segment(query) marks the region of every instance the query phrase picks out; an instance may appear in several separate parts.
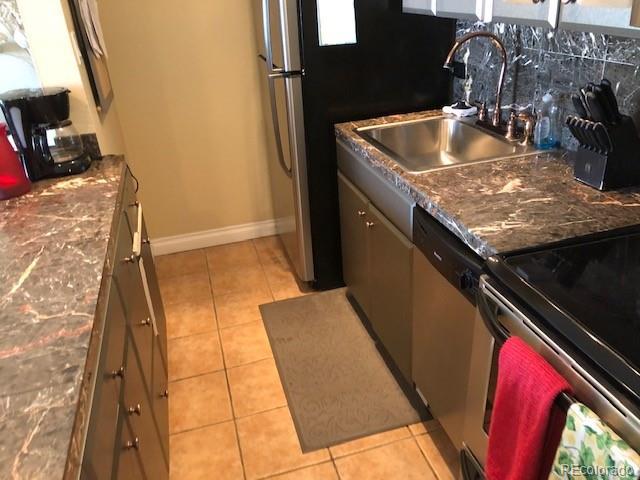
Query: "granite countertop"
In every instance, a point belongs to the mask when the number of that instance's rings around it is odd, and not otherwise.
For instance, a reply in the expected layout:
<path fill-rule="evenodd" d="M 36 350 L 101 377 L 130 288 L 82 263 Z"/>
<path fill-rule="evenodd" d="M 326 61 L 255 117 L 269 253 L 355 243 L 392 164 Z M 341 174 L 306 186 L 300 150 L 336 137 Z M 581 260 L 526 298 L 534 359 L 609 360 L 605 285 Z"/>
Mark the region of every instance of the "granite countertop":
<path fill-rule="evenodd" d="M 90 397 L 89 382 L 84 378 L 85 366 L 96 360 L 90 354 L 96 341 L 96 311 L 99 305 L 99 294 L 104 274 L 113 216 L 118 206 L 119 190 L 126 162 L 120 157 L 108 157 L 95 163 L 82 175 L 35 183 L 30 194 L 0 203 L 0 367 L 0 478 L 35 479 L 72 478 L 78 476 Z"/>
<path fill-rule="evenodd" d="M 359 127 L 413 120 L 441 115 L 440 111 L 429 111 L 340 124 L 335 126 L 336 137 L 346 143 L 354 152 L 363 157 L 390 182 L 409 195 L 420 205 L 481 256 L 487 258 L 492 255 L 628 226 L 640 223 L 640 187 L 611 192 L 602 192 L 580 183 L 573 178 L 573 169 L 564 151 L 519 157 L 484 163 L 473 164 L 414 175 L 406 172 L 390 157 L 358 135 L 354 130 Z"/>

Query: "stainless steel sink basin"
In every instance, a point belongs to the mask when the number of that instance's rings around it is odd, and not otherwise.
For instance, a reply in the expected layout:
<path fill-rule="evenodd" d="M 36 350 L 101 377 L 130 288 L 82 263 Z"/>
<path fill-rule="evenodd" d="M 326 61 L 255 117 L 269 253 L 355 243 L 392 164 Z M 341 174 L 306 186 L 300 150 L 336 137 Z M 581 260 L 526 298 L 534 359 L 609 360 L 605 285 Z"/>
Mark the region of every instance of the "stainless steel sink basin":
<path fill-rule="evenodd" d="M 539 152 L 532 146 L 524 146 L 507 141 L 504 137 L 476 126 L 474 120 L 458 119 L 441 116 L 421 120 L 361 128 L 356 131 L 364 138 L 393 158 L 403 169 L 410 173 L 419 173 L 469 164 L 499 160 Z"/>

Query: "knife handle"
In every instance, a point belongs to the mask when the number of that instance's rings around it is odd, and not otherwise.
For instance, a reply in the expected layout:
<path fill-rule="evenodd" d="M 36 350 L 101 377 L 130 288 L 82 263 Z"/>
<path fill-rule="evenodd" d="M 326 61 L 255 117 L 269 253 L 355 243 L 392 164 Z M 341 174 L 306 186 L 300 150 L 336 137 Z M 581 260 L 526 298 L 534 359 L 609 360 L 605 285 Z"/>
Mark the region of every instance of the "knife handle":
<path fill-rule="evenodd" d="M 574 93 L 571 97 L 575 111 L 576 110 L 577 115 L 583 118 L 587 118 L 590 116 L 589 115 L 586 108 L 580 95 Z"/>
<path fill-rule="evenodd" d="M 607 121 L 607 117 L 601 101 L 595 92 L 590 91 L 586 92 L 585 96 L 589 110 L 591 114 L 592 119 L 597 122 L 603 122 Z"/>
<path fill-rule="evenodd" d="M 600 88 L 605 99 L 608 104 L 613 116 L 613 123 L 617 123 L 620 121 L 620 117 L 619 106 L 615 95 L 612 88 L 611 82 L 606 79 L 603 79 Z"/>

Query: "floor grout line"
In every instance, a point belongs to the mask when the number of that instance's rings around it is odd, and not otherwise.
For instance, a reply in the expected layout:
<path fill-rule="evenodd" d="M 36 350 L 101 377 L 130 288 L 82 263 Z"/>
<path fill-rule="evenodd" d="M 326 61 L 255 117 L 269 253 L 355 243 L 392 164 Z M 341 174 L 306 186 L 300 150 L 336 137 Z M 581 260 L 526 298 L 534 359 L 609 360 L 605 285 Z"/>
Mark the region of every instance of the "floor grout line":
<path fill-rule="evenodd" d="M 341 445 L 357 441 L 363 439 L 369 438 L 377 434 L 369 435 L 345 442 L 343 444 L 339 444 L 329 447 L 328 447 L 330 455 L 333 460 L 337 460 L 351 456 L 355 455 L 389 445 L 412 438 L 413 438 L 413 434 L 409 431 L 408 436 L 388 441 L 368 447 L 364 447 L 363 449 L 355 451 L 354 452 L 339 456 L 335 457 L 332 451 L 331 453 L 331 448 L 339 447 Z M 380 432 L 379 434 L 384 434 L 397 429 L 392 429 L 385 432 Z M 408 426 L 403 427 L 397 427 L 400 428 L 408 428 Z"/>
<path fill-rule="evenodd" d="M 256 244 L 255 239 L 253 239 L 252 244 L 257 256 L 258 262 L 260 266 L 268 288 L 271 294 L 271 298 L 272 302 L 276 302 L 274 291 L 270 281 L 269 280 L 263 261 L 262 261 L 260 253 L 258 251 Z"/>
<path fill-rule="evenodd" d="M 178 383 L 182 381 L 190 380 L 207 375 L 213 374 L 215 373 L 219 373 L 225 370 L 224 367 L 219 369 L 200 373 L 193 375 L 188 376 L 175 379 L 171 379 L 169 380 L 169 384 Z"/>
<path fill-rule="evenodd" d="M 434 477 L 435 478 L 439 480 L 440 478 L 433 466 L 432 463 L 426 454 L 420 446 L 416 436 L 411 437 L 418 449 L 422 456 L 426 462 Z"/>
<path fill-rule="evenodd" d="M 219 322 L 217 321 L 218 316 L 213 288 L 212 277 L 212 272 L 207 256 L 207 270 L 209 278 L 210 288 L 214 308 L 214 312 L 216 316 L 216 322 L 218 339 L 220 346 L 228 395 L 231 408 L 232 417 L 236 440 L 236 445 L 239 456 L 242 469 L 243 478 L 246 480 L 247 476 L 243 453 L 241 445 L 237 422 L 235 420 L 236 415 L 233 403 L 233 396 L 231 391 L 227 368 L 227 362 L 224 353 L 224 348 L 221 336 Z"/>
<path fill-rule="evenodd" d="M 238 417 L 234 417 L 235 421 L 248 419 L 249 418 L 267 413 L 273 412 L 284 408 L 289 408 L 288 404 L 284 404 L 286 405 L 281 405 L 279 406 L 266 409 L 259 412 L 251 413 L 251 414 Z"/>
<path fill-rule="evenodd" d="M 326 461 L 321 461 L 318 463 L 311 464 L 296 468 L 272 474 L 263 477 L 259 477 L 255 480 L 268 480 L 273 479 L 280 476 L 301 471 L 307 469 L 319 466 L 321 465 L 333 463 L 330 459 Z"/>
<path fill-rule="evenodd" d="M 256 364 L 262 362 L 269 360 L 274 360 L 273 356 L 270 357 L 256 360 L 255 360 L 239 365 L 232 366 L 226 367 L 226 370 L 234 370 L 243 367 Z"/>
<path fill-rule="evenodd" d="M 227 423 L 234 422 L 234 418 L 230 418 L 232 419 L 227 419 L 215 422 L 208 423 L 200 425 L 196 427 L 188 428 L 180 431 L 170 432 L 170 436 L 176 436 L 184 434 L 211 427 Z"/>
<path fill-rule="evenodd" d="M 338 467 L 336 463 L 335 459 L 332 459 L 332 463 L 334 468 L 334 470 L 338 479 L 340 480 L 342 478 L 338 469 Z"/>

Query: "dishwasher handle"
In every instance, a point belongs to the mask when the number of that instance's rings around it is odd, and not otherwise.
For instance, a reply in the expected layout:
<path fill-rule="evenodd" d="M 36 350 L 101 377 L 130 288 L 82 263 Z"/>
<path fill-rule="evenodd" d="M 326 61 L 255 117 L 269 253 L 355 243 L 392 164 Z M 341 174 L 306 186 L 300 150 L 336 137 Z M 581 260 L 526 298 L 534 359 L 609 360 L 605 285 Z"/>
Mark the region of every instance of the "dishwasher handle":
<path fill-rule="evenodd" d="M 510 337 L 510 332 L 497 320 L 497 311 L 499 307 L 495 306 L 493 309 L 487 297 L 482 288 L 478 288 L 476 298 L 477 308 L 481 318 L 485 326 L 491 335 L 495 340 L 497 345 L 501 345 Z"/>

